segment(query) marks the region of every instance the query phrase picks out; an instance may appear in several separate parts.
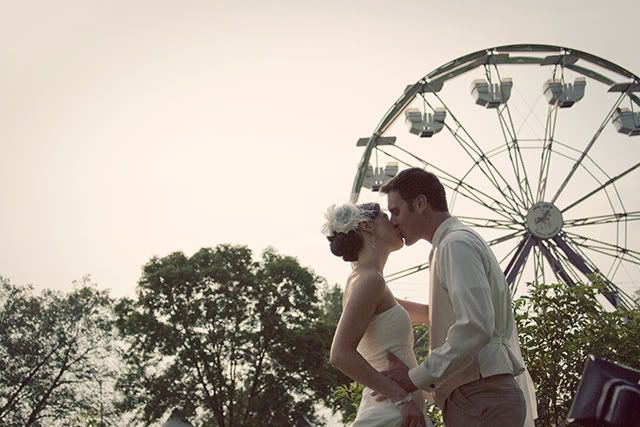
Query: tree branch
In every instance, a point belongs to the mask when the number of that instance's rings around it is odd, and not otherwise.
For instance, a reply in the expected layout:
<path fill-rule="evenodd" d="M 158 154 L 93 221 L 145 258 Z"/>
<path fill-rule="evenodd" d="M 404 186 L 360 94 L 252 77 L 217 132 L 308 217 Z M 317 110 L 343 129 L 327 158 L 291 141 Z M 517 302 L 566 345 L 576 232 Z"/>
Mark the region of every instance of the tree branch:
<path fill-rule="evenodd" d="M 36 406 L 32 411 L 26 424 L 26 427 L 31 426 L 37 419 L 39 414 L 43 409 L 53 390 L 59 386 L 59 382 L 61 378 L 64 374 L 69 366 L 67 363 L 71 350 L 71 346 L 69 346 L 65 354 L 64 360 L 56 377 L 53 382 L 44 395 L 38 402 Z"/>
<path fill-rule="evenodd" d="M 0 410 L 0 421 L 13 407 L 18 401 L 18 396 L 25 387 L 30 384 L 36 374 L 52 356 L 56 352 L 62 347 L 63 343 L 59 343 L 56 347 L 48 353 L 42 361 L 38 363 L 36 367 L 32 369 L 28 376 L 24 378 L 17 390 L 10 396 L 7 402 Z"/>

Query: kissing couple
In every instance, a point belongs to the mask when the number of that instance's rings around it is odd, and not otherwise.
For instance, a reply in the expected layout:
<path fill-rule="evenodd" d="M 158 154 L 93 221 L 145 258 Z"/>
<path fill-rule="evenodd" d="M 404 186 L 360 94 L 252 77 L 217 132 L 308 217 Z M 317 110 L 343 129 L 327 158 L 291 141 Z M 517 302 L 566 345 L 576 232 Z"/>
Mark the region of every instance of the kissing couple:
<path fill-rule="evenodd" d="M 479 235 L 449 213 L 444 187 L 435 175 L 420 168 L 410 168 L 401 172 L 381 187 L 380 192 L 386 194 L 388 215 L 375 203 L 333 205 L 327 211 L 322 231 L 330 242 L 330 252 L 353 265 L 344 290 L 343 309 L 333 340 L 330 356 L 331 364 L 365 387 L 353 427 L 415 427 L 433 425 L 425 415 L 425 397 L 430 395 L 441 410 L 446 427 L 514 427 L 533 426 L 533 419 L 537 416 L 533 386 L 523 361 L 518 343 L 509 288 L 498 262 L 489 246 Z M 423 239 L 433 245 L 429 257 L 429 305 L 395 298 L 384 279 L 384 268 L 389 254 Z M 428 323 L 430 336 L 429 357 L 418 365 L 413 349 L 412 323 Z"/>

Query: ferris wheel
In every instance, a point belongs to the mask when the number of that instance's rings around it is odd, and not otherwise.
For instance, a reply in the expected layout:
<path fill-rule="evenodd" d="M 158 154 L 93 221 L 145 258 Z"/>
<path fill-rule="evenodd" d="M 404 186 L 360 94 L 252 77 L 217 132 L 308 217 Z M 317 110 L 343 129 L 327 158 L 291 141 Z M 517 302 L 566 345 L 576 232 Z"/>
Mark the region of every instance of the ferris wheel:
<path fill-rule="evenodd" d="M 356 146 L 365 148 L 352 187 L 351 198 L 354 202 L 372 192 L 405 167 L 421 167 L 437 175 L 446 188 L 451 212 L 483 235 L 498 257 L 513 294 L 523 283 L 557 280 L 569 285 L 597 281 L 604 283 L 604 296 L 615 308 L 636 306 L 629 294 L 640 282 L 640 137 L 640 110 L 640 78 L 616 64 L 591 54 L 565 47 L 523 44 L 502 46 L 478 51 L 458 58 L 436 69 L 406 88 L 368 137 L 359 139 Z M 387 276 L 389 282 L 428 268 L 428 263 L 419 262 Z"/>

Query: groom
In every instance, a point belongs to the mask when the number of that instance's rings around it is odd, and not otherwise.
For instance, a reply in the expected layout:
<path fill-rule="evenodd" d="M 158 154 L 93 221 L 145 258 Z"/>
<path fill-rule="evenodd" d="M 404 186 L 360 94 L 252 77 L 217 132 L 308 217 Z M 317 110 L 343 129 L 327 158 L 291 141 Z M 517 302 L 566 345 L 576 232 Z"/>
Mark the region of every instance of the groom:
<path fill-rule="evenodd" d="M 434 393 L 435 402 L 442 410 L 445 426 L 450 427 L 490 426 L 523 427 L 526 410 L 524 396 L 513 377 L 524 371 L 524 364 L 518 352 L 514 352 L 509 342 L 515 329 L 509 289 L 502 271 L 492 251 L 481 237 L 449 213 L 444 188 L 435 175 L 418 168 L 404 170 L 379 189 L 386 194 L 392 223 L 399 229 L 407 246 L 421 239 L 431 242 L 430 265 L 430 355 L 422 365 L 411 369 L 392 354 L 388 356 L 392 363 L 385 374 L 409 392 L 419 389 Z"/>

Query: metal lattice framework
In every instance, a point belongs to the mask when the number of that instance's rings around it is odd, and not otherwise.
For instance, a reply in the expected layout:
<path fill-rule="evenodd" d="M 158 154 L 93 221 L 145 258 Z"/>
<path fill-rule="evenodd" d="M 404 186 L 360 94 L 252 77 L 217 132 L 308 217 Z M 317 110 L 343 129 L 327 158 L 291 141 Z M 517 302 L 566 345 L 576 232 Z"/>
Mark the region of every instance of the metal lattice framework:
<path fill-rule="evenodd" d="M 640 91 L 640 78 L 623 68 L 596 56 L 573 49 L 546 45 L 510 45 L 483 50 L 461 57 L 438 68 L 408 87 L 384 116 L 370 137 L 360 139 L 357 145 L 365 148 L 352 187 L 351 200 L 358 201 L 362 191 L 374 191 L 400 169 L 415 166 L 422 167 L 436 174 L 447 188 L 451 210 L 461 220 L 482 232 L 501 260 L 506 278 L 514 294 L 521 282 L 544 281 L 551 275 L 569 285 L 579 282 L 599 281 L 605 284 L 604 297 L 614 306 L 631 307 L 635 305 L 621 284 L 636 286 L 640 281 L 640 251 L 636 250 L 640 235 L 640 197 L 635 190 L 640 164 L 640 141 L 630 137 L 640 134 L 640 100 L 635 94 Z M 389 282 L 428 268 L 428 263 L 422 263 L 386 276 Z"/>

